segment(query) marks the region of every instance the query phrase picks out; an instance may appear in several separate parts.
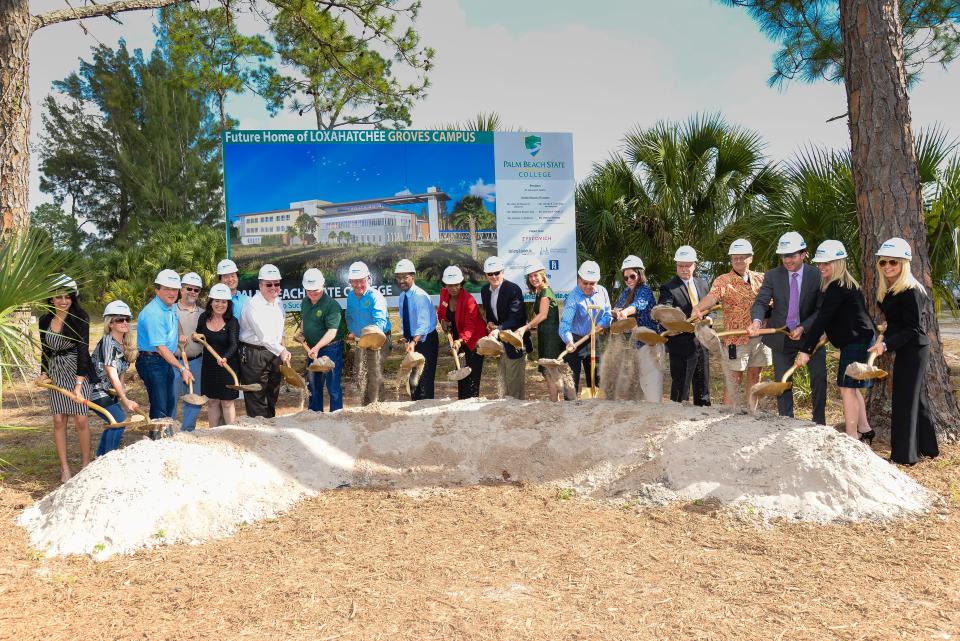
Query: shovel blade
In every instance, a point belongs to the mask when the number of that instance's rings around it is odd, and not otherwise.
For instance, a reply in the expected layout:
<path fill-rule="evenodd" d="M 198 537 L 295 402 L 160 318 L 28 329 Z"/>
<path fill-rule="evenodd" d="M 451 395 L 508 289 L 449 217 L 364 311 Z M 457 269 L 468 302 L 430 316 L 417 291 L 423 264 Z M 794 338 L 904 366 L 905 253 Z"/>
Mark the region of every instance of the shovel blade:
<path fill-rule="evenodd" d="M 862 363 L 854 362 L 847 366 L 845 372 L 845 376 L 858 380 L 882 380 L 888 376 L 887 372 L 875 366 Z"/>
<path fill-rule="evenodd" d="M 254 383 L 252 384 L 230 385 L 226 385 L 227 388 L 230 389 L 242 391 L 248 391 L 255 392 L 262 391 L 262 385 L 258 383 Z"/>
<path fill-rule="evenodd" d="M 195 406 L 200 406 L 204 405 L 208 402 L 208 398 L 204 396 L 195 394 L 186 394 L 182 396 L 184 401 L 188 404 Z"/>
<path fill-rule="evenodd" d="M 759 383 L 753 386 L 750 391 L 750 395 L 753 397 L 770 396 L 779 396 L 788 390 L 792 388 L 792 382 L 774 382 L 767 382 Z"/>
<path fill-rule="evenodd" d="M 470 375 L 472 371 L 470 367 L 466 367 L 456 370 L 450 371 L 447 376 L 449 381 L 458 381 L 462 380 L 466 378 Z"/>

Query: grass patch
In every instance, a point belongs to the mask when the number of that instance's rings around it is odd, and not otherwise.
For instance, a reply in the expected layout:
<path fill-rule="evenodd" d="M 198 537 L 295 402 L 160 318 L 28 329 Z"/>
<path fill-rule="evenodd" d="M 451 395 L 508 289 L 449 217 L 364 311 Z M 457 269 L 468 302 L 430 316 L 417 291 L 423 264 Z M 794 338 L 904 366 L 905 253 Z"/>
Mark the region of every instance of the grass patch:
<path fill-rule="evenodd" d="M 0 480 L 7 480 L 15 478 L 24 479 L 34 479 L 43 478 L 55 473 L 59 470 L 59 464 L 53 443 L 45 443 L 32 446 L 20 446 L 6 447 L 0 460 Z"/>

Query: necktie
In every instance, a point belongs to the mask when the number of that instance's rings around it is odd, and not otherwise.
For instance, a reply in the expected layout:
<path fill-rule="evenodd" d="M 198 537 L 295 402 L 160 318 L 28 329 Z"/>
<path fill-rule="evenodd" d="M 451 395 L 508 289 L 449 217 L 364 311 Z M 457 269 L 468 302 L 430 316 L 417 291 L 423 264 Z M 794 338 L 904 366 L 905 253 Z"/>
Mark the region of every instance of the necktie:
<path fill-rule="evenodd" d="M 792 330 L 799 324 L 799 273 L 795 272 L 791 274 L 789 300 L 787 316 L 786 322 L 789 329 Z"/>
<path fill-rule="evenodd" d="M 402 325 L 404 338 L 408 341 L 412 340 L 412 336 L 408 305 L 409 297 L 410 296 L 404 295 L 401 313 L 402 317 Z"/>
<path fill-rule="evenodd" d="M 687 282 L 688 294 L 690 298 L 692 305 L 697 305 L 699 301 L 695 287 L 692 278 Z"/>

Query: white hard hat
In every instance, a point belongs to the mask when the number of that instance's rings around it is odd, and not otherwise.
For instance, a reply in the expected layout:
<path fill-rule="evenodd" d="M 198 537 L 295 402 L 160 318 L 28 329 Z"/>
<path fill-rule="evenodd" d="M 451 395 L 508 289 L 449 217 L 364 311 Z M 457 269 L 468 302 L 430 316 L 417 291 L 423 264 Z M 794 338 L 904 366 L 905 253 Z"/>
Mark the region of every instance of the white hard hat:
<path fill-rule="evenodd" d="M 886 241 L 882 244 L 877 252 L 876 256 L 895 258 L 912 261 L 912 253 L 909 245 L 907 241 L 897 236 Z"/>
<path fill-rule="evenodd" d="M 212 286 L 207 297 L 212 300 L 219 300 L 228 301 L 232 299 L 232 296 L 229 287 L 221 283 L 219 283 Z"/>
<path fill-rule="evenodd" d="M 325 283 L 325 279 L 322 271 L 316 268 L 310 268 L 304 273 L 302 281 L 303 288 L 308 291 L 312 291 L 323 290 Z"/>
<path fill-rule="evenodd" d="M 408 273 L 415 273 L 416 271 L 415 267 L 412 261 L 408 259 L 402 259 L 397 262 L 395 269 L 395 274 Z"/>
<path fill-rule="evenodd" d="M 462 271 L 458 266 L 453 265 L 446 267 L 442 275 L 442 282 L 445 284 L 458 284 L 463 282 L 464 278 Z"/>
<path fill-rule="evenodd" d="M 697 253 L 695 249 L 688 245 L 681 245 L 676 251 L 674 257 L 674 262 L 697 262 Z"/>
<path fill-rule="evenodd" d="M 753 255 L 754 252 L 751 243 L 747 239 L 739 238 L 732 242 L 729 248 L 728 255 Z"/>
<path fill-rule="evenodd" d="M 180 277 L 176 271 L 169 269 L 164 269 L 158 273 L 154 281 L 156 285 L 164 286 L 170 288 L 177 289 L 181 289 L 181 281 Z"/>
<path fill-rule="evenodd" d="M 103 316 L 133 316 L 130 308 L 126 303 L 121 300 L 116 300 L 107 304 L 103 312 Z"/>
<path fill-rule="evenodd" d="M 279 269 L 275 266 L 271 264 L 264 264 L 260 269 L 258 275 L 258 280 L 281 280 L 281 275 Z"/>
<path fill-rule="evenodd" d="M 75 280 L 64 274 L 60 274 L 54 282 L 54 288 L 58 290 L 69 290 L 74 292 L 78 292 L 78 286 Z"/>
<path fill-rule="evenodd" d="M 622 262 L 620 270 L 622 271 L 628 269 L 636 269 L 641 270 L 645 269 L 643 261 L 638 257 L 634 255 L 628 255 Z"/>
<path fill-rule="evenodd" d="M 197 273 L 193 272 L 189 272 L 181 278 L 181 285 L 189 285 L 203 288 L 203 282 L 201 278 Z"/>
<path fill-rule="evenodd" d="M 363 261 L 358 261 L 351 264 L 348 270 L 348 280 L 355 280 L 370 277 L 370 272 L 368 267 Z"/>
<path fill-rule="evenodd" d="M 530 263 L 526 267 L 524 273 L 525 276 L 541 271 L 545 271 L 545 268 L 541 261 L 536 259 L 532 259 Z"/>
<path fill-rule="evenodd" d="M 824 240 L 818 247 L 812 262 L 817 263 L 824 263 L 847 258 L 848 255 L 842 242 L 835 240 Z"/>
<path fill-rule="evenodd" d="M 579 277 L 585 281 L 592 282 L 598 282 L 600 279 L 600 267 L 596 262 L 587 260 L 583 262 L 578 271 Z"/>
<path fill-rule="evenodd" d="M 218 263 L 217 268 L 217 275 L 225 275 L 235 273 L 239 271 L 235 262 L 229 259 L 223 259 Z"/>
<path fill-rule="evenodd" d="M 494 273 L 503 271 L 505 268 L 503 261 L 497 256 L 490 256 L 485 260 L 483 268 L 485 273 Z"/>
<path fill-rule="evenodd" d="M 782 235 L 779 239 L 776 254 L 791 254 L 806 249 L 807 245 L 805 241 L 799 233 L 794 231 L 790 231 Z"/>

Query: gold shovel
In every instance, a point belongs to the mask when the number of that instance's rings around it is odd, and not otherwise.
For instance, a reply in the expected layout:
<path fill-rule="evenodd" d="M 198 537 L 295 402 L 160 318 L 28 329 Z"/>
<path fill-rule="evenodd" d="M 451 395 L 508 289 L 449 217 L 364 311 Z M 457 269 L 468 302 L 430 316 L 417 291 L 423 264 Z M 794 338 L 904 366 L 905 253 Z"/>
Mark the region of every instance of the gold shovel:
<path fill-rule="evenodd" d="M 193 381 L 192 378 L 188 385 L 189 393 L 182 396 L 184 402 L 194 406 L 203 406 L 208 402 L 208 398 L 206 396 L 194 394 L 193 389 Z M 181 356 L 185 367 L 189 372 L 189 366 L 185 351 L 181 350 Z"/>
<path fill-rule="evenodd" d="M 693 315 L 681 321 L 673 321 L 669 320 L 661 321 L 660 324 L 668 330 L 677 333 L 690 333 L 694 332 L 696 325 L 703 321 L 701 320 L 695 319 Z M 721 305 L 716 305 L 704 311 L 704 315 L 720 309 Z"/>
<path fill-rule="evenodd" d="M 755 410 L 759 402 L 759 397 L 766 396 L 779 396 L 792 388 L 793 381 L 789 380 L 799 366 L 795 363 L 783 375 L 780 381 L 770 381 L 757 383 L 750 388 L 749 395 L 749 404 L 752 410 Z M 825 346 L 827 342 L 827 338 L 825 336 L 820 339 L 810 356 L 816 353 L 819 349 Z"/>
<path fill-rule="evenodd" d="M 597 333 L 596 319 L 603 307 L 598 305 L 586 305 L 591 322 L 590 343 L 591 378 L 589 389 L 585 387 L 581 392 L 581 399 L 597 399 L 602 397 L 602 391 L 598 391 L 597 384 L 596 342 Z"/>
<path fill-rule="evenodd" d="M 38 380 L 35 385 L 42 388 L 58 392 L 74 402 L 88 407 L 104 417 L 110 428 L 131 428 L 135 430 L 150 429 L 151 424 L 144 415 L 134 414 L 124 421 L 118 423 L 111 414 L 103 407 L 54 384 L 48 380 Z"/>
<path fill-rule="evenodd" d="M 881 380 L 887 378 L 889 373 L 873 365 L 878 356 L 877 352 L 871 352 L 866 363 L 853 362 L 848 365 L 845 371 L 845 375 L 856 380 Z M 876 340 L 876 345 L 883 341 L 886 328 L 886 323 L 879 327 L 880 331 Z"/>
<path fill-rule="evenodd" d="M 236 373 L 225 360 L 223 366 L 234 381 L 234 384 L 224 386 L 230 389 L 245 391 L 262 391 L 262 386 L 260 383 L 240 384 Z M 219 361 L 222 357 L 218 354 L 214 348 L 208 344 L 204 336 L 198 332 L 192 335 L 194 340 L 202 344 L 210 352 L 212 356 Z"/>
<path fill-rule="evenodd" d="M 449 381 L 459 381 L 464 379 L 470 375 L 472 371 L 470 367 L 468 366 L 461 367 L 458 351 L 454 348 L 454 344 L 451 333 L 447 333 L 448 341 L 454 360 L 456 367 L 456 369 L 448 373 L 447 377 Z"/>
<path fill-rule="evenodd" d="M 307 366 L 307 370 L 314 373 L 325 373 L 331 371 L 335 368 L 335 365 L 329 357 L 325 356 L 313 359 Z M 310 349 L 307 343 L 301 340 L 299 343 L 309 355 Z"/>

